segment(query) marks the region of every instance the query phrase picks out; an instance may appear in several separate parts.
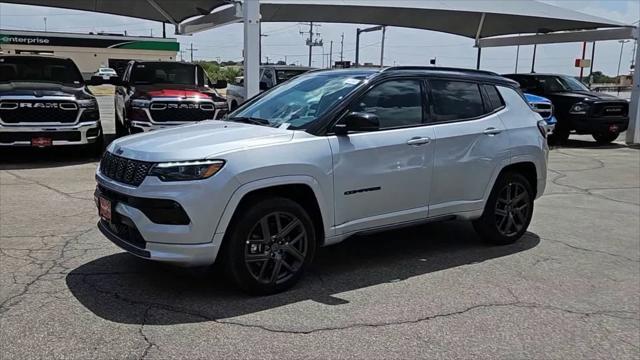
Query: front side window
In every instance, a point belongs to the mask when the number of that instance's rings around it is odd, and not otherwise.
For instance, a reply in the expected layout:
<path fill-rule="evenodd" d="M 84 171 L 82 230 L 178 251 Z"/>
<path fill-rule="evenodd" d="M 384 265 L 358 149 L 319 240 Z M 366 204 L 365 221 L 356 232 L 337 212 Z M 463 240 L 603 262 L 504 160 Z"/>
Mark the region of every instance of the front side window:
<path fill-rule="evenodd" d="M 151 62 L 149 63 L 136 63 L 131 72 L 131 82 L 135 84 L 155 84 L 159 83 L 172 84 L 191 85 L 195 84 L 195 68 L 193 65 L 167 62 L 157 62 L 155 63 Z"/>
<path fill-rule="evenodd" d="M 273 127 L 285 127 L 291 129 L 305 129 L 313 122 L 333 107 L 358 86 L 367 77 L 363 75 L 344 74 L 340 75 L 328 73 L 317 73 L 298 77 L 274 88 L 259 98 L 242 107 L 228 117 L 230 121 L 243 121 Z"/>
<path fill-rule="evenodd" d="M 380 129 L 387 129 L 419 125 L 423 123 L 423 115 L 421 81 L 417 80 L 391 80 L 376 86 L 352 105 L 349 110 L 353 112 L 361 112 L 374 114 L 378 116 L 380 125 Z"/>
<path fill-rule="evenodd" d="M 432 102 L 430 106 L 433 120 L 437 122 L 442 121 L 449 121 L 469 119 L 481 116 L 485 113 L 482 98 L 478 84 L 472 82 L 468 82 L 451 80 L 430 80 Z"/>

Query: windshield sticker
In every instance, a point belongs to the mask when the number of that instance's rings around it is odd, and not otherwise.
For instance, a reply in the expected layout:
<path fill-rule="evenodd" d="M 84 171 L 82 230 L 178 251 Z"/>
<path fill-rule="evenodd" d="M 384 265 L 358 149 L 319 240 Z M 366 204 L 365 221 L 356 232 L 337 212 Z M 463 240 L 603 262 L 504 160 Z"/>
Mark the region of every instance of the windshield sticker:
<path fill-rule="evenodd" d="M 353 78 L 347 78 L 349 79 L 345 79 L 344 83 L 346 84 L 353 85 L 359 84 L 361 81 L 361 80 Z"/>

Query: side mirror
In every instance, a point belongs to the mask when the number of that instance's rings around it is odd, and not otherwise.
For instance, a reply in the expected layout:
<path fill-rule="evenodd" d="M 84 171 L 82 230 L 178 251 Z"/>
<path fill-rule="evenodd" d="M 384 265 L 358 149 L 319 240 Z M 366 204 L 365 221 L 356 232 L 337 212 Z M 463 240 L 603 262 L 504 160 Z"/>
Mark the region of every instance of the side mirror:
<path fill-rule="evenodd" d="M 217 89 L 222 89 L 226 88 L 228 84 L 226 80 L 217 80 L 215 84 L 214 83 L 214 88 Z"/>
<path fill-rule="evenodd" d="M 339 123 L 334 126 L 334 133 L 337 135 L 347 135 L 351 131 L 378 131 L 380 127 L 379 126 L 379 120 L 377 115 L 370 113 L 356 112 L 352 112 L 345 116 Z"/>
<path fill-rule="evenodd" d="M 266 82 L 260 82 L 259 84 L 259 88 L 261 91 L 268 90 L 269 88 Z"/>

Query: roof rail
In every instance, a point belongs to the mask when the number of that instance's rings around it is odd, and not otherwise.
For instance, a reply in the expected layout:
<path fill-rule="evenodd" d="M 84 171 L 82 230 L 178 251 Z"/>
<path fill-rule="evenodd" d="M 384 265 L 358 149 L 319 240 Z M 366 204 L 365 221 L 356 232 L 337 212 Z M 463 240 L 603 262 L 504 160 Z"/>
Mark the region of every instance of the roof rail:
<path fill-rule="evenodd" d="M 494 72 L 483 70 L 467 69 L 463 68 L 447 67 L 422 66 L 393 66 L 391 67 L 386 67 L 381 71 L 398 70 L 419 70 L 442 71 L 465 72 L 469 73 L 482 74 L 496 76 L 501 76 Z"/>

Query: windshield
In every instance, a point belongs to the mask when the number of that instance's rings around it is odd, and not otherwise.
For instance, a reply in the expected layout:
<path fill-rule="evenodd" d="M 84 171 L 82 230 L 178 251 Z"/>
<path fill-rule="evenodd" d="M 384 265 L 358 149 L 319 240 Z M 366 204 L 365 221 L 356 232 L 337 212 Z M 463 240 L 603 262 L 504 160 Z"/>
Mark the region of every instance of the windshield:
<path fill-rule="evenodd" d="M 567 76 L 540 76 L 539 78 L 542 83 L 544 87 L 545 91 L 549 92 L 568 91 L 589 91 L 589 89 L 582 83 L 574 78 Z"/>
<path fill-rule="evenodd" d="M 282 127 L 292 129 L 304 129 L 347 95 L 366 78 L 362 75 L 325 73 L 315 73 L 298 77 L 275 88 L 247 106 L 232 114 L 229 120 L 234 121 L 248 120 L 252 123 L 258 123 L 274 127 Z"/>
<path fill-rule="evenodd" d="M 172 84 L 191 85 L 195 84 L 195 65 L 166 62 L 164 63 L 158 62 L 156 63 L 139 63 L 134 66 L 131 76 L 131 82 L 135 84 L 152 84 L 161 83 Z"/>
<path fill-rule="evenodd" d="M 75 85 L 83 85 L 83 79 L 81 74 L 76 66 L 72 61 L 67 59 L 51 58 L 9 57 L 0 57 L 0 82 L 20 81 L 41 82 L 51 82 Z"/>

